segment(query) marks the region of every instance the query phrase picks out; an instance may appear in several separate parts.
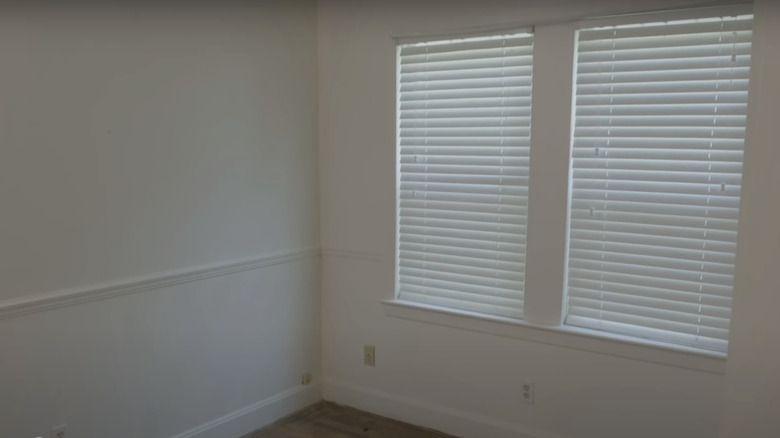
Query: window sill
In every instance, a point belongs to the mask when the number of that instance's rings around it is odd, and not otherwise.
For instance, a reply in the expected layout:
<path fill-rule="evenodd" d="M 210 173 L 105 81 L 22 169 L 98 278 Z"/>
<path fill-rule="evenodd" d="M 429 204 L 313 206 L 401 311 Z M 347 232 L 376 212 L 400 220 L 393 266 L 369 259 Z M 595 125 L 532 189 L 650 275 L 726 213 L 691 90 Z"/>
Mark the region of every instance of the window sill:
<path fill-rule="evenodd" d="M 387 316 L 444 326 L 570 348 L 625 358 L 717 374 L 725 374 L 726 358 L 725 354 L 692 348 L 632 338 L 585 329 L 562 326 L 544 326 L 531 324 L 524 321 L 441 308 L 400 300 L 395 299 L 381 301 Z"/>

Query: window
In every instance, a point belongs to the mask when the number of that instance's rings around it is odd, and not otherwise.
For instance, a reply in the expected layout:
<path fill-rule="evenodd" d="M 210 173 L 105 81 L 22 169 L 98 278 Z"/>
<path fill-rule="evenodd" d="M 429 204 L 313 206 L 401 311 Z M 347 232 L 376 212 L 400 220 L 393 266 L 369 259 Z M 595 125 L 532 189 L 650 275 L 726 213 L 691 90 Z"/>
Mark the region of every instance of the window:
<path fill-rule="evenodd" d="M 522 317 L 530 119 L 532 34 L 519 34 L 405 44 L 398 47 L 398 225 L 396 288 L 401 299 L 456 309 L 517 318 Z"/>
<path fill-rule="evenodd" d="M 579 31 L 577 43 L 575 126 L 573 137 L 568 278 L 568 324 L 724 351 L 727 345 L 739 205 L 751 38 L 750 17 L 721 18 L 592 28 Z"/>
<path fill-rule="evenodd" d="M 521 319 L 565 331 L 721 353 L 727 348 L 737 234 L 750 58 L 752 16 L 749 7 L 737 6 L 606 18 L 573 25 L 545 25 L 530 33 L 453 40 L 404 43 L 398 45 L 396 300 L 483 317 Z M 553 49 L 537 54 L 535 94 L 544 117 L 531 118 L 532 41 L 536 38 L 537 50 Z M 530 174 L 529 152 L 532 147 L 543 165 Z M 574 81 L 559 86 L 554 74 L 570 74 Z M 535 200 L 561 199 L 560 206 Z M 571 144 L 564 144 L 571 126 Z M 547 227 L 548 218 L 560 218 Z"/>

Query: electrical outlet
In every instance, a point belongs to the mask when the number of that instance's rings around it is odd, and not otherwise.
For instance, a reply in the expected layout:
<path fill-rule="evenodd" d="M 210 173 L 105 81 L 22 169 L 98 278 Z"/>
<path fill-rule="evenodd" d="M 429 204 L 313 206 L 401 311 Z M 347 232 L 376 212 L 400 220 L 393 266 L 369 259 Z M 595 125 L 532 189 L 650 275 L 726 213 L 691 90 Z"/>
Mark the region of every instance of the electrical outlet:
<path fill-rule="evenodd" d="M 63 425 L 56 426 L 51 429 L 50 434 L 51 438 L 66 438 L 66 424 L 61 424 Z"/>
<path fill-rule="evenodd" d="M 375 346 L 371 345 L 365 345 L 364 348 L 364 364 L 368 366 L 375 366 Z"/>
<path fill-rule="evenodd" d="M 309 385 L 311 382 L 311 374 L 309 373 L 304 373 L 303 375 L 302 373 L 301 384 L 304 385 Z"/>
<path fill-rule="evenodd" d="M 524 382 L 522 385 L 522 402 L 529 404 L 534 404 L 534 398 L 535 386 L 533 382 Z"/>

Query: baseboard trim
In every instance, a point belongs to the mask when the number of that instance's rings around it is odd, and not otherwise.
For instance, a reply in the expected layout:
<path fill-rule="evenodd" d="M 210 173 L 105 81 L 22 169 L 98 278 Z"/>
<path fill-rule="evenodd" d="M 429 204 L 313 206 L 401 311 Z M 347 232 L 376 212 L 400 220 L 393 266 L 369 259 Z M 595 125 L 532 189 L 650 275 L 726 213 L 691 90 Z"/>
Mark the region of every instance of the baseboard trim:
<path fill-rule="evenodd" d="M 486 417 L 482 415 L 451 408 L 437 404 L 387 393 L 343 382 L 327 380 L 323 383 L 323 399 L 342 404 L 379 415 L 447 433 L 461 438 L 571 438 L 545 432 L 533 430 L 503 421 Z"/>
<path fill-rule="evenodd" d="M 165 272 L 153 275 L 137 277 L 119 281 L 85 286 L 33 295 L 21 298 L 0 301 L 0 320 L 84 303 L 99 300 L 164 288 L 179 284 L 245 271 L 316 257 L 320 253 L 318 249 L 314 248 L 234 260 L 227 262 Z"/>
<path fill-rule="evenodd" d="M 176 435 L 170 438 L 237 438 L 266 426 L 282 418 L 307 407 L 321 400 L 321 385 L 317 384 L 296 387 L 250 405 Z"/>

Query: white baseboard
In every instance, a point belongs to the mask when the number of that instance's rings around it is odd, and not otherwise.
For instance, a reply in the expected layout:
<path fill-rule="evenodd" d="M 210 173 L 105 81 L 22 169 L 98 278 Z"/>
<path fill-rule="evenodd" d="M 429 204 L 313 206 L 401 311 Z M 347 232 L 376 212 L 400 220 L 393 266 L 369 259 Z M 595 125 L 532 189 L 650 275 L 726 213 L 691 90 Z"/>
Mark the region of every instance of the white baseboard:
<path fill-rule="evenodd" d="M 347 383 L 329 380 L 323 383 L 323 396 L 325 400 L 349 406 L 379 415 L 464 438 L 568 438 L 563 436 L 529 429 L 507 422 L 486 417 L 482 415 L 451 408 L 441 405 L 402 396 L 395 395 Z"/>
<path fill-rule="evenodd" d="M 282 418 L 305 408 L 322 400 L 321 384 L 313 384 L 308 386 L 300 386 L 283 392 L 240 409 L 176 435 L 170 438 L 237 438 L 268 425 Z"/>

